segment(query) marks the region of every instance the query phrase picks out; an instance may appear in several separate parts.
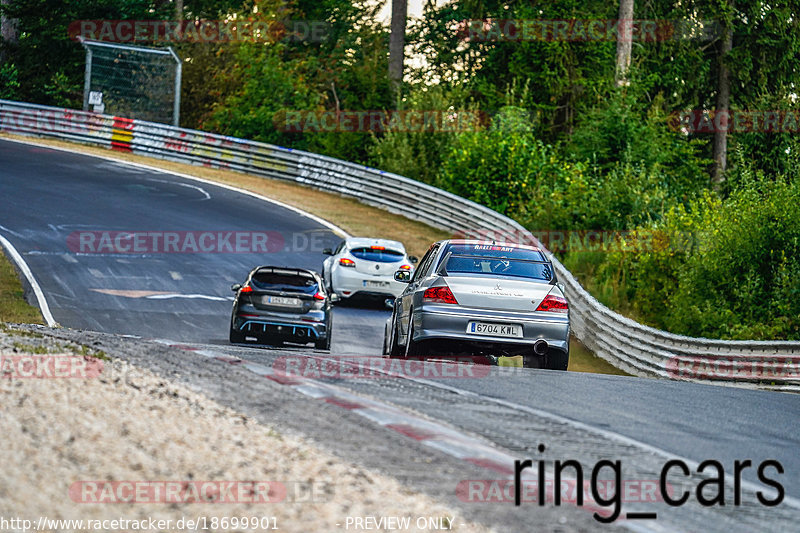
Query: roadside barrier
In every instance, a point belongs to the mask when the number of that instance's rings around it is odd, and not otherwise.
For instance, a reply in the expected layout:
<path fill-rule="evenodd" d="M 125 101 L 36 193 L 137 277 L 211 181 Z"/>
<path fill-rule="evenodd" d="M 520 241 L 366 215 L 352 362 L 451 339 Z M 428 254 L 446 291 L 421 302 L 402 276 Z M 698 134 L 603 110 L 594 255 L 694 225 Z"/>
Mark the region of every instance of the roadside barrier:
<path fill-rule="evenodd" d="M 354 198 L 360 201 L 457 234 L 511 235 L 517 241 L 522 234 L 535 242 L 534 236 L 515 221 L 488 208 L 432 186 L 398 175 L 324 156 L 247 140 L 159 124 L 73 110 L 0 100 L 0 131 L 15 134 L 58 139 L 108 148 L 161 159 L 235 171 L 292 182 Z M 800 342 L 766 341 L 728 341 L 680 336 L 639 324 L 607 308 L 590 295 L 561 263 L 552 256 L 555 269 L 569 301 L 573 334 L 590 350 L 615 366 L 635 375 L 800 392 Z"/>

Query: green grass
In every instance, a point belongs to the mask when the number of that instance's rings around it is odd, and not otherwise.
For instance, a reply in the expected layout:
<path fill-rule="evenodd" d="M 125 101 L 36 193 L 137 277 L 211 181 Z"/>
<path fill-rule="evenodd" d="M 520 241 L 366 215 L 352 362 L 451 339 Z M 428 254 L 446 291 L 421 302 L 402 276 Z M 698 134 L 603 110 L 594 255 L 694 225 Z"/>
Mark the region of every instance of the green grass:
<path fill-rule="evenodd" d="M 568 371 L 628 376 L 629 374 L 615 367 L 603 359 L 596 356 L 591 352 L 579 341 L 573 337 L 570 338 L 570 359 L 568 367 Z"/>
<path fill-rule="evenodd" d="M 569 371 L 578 372 L 627 376 L 627 373 L 615 367 L 606 361 L 594 355 L 575 338 L 571 336 L 570 341 L 570 358 L 568 368 Z M 513 367 L 522 367 L 522 356 L 514 357 L 499 357 L 498 366 Z"/>
<path fill-rule="evenodd" d="M 4 254 L 0 252 L 0 322 L 28 323 L 43 324 L 43 318 L 38 308 L 28 304 L 24 298 L 24 292 L 16 271 L 10 261 L 6 258 Z"/>

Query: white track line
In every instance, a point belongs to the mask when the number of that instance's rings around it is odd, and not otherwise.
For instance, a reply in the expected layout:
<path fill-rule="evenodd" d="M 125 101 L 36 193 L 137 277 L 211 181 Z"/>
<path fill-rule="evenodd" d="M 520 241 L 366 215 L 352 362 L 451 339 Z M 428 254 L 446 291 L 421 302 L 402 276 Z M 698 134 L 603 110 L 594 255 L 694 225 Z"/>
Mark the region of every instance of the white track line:
<path fill-rule="evenodd" d="M 457 428 L 453 428 L 443 422 L 426 418 L 408 410 L 350 390 L 336 385 L 298 376 L 290 378 L 287 383 L 275 380 L 280 384 L 289 387 L 306 396 L 320 400 L 335 399 L 353 402 L 352 406 L 344 408 L 381 426 L 397 430 L 395 426 L 404 426 L 416 429 L 427 436 L 415 440 L 422 446 L 430 447 L 460 460 L 465 460 L 476 466 L 483 466 L 474 462 L 484 460 L 501 465 L 513 464 L 514 457 L 480 437 L 471 436 Z M 155 342 L 179 349 L 188 349 L 201 356 L 235 364 L 268 379 L 276 375 L 275 370 L 271 367 L 219 352 L 213 348 L 193 349 L 190 345 L 180 344 L 167 340 L 155 339 Z M 634 523 L 623 518 L 614 525 L 632 530 L 638 533 L 661 533 L 665 531 L 677 531 L 662 524 L 655 525 L 653 521 Z M 322 360 L 340 362 L 322 355 L 305 356 Z M 523 479 L 536 481 L 534 475 L 529 472 L 523 472 Z M 596 509 L 589 505 L 579 505 L 575 506 L 593 513 Z M 397 431 L 408 438 L 414 438 L 402 432 Z M 547 480 L 553 482 L 552 476 L 548 475 Z M 370 369 L 382 373 L 389 374 L 377 369 Z M 573 478 L 561 478 L 575 482 Z M 499 475 L 506 479 L 504 473 Z"/>
<path fill-rule="evenodd" d="M 526 406 L 501 399 L 433 381 L 409 376 L 402 376 L 402 378 L 425 385 L 449 391 L 458 394 L 480 398 L 483 401 L 489 402 L 551 420 L 557 423 L 562 423 L 583 431 L 592 432 L 613 441 L 638 448 L 644 451 L 670 459 L 678 459 L 684 462 L 693 470 L 697 470 L 699 462 L 667 451 L 656 446 L 651 445 L 613 431 L 601 428 L 560 415 L 539 409 Z M 773 497 L 777 494 L 773 489 L 761 486 L 747 480 L 741 479 L 741 485 L 754 492 L 760 492 Z M 800 509 L 800 499 L 785 495 L 782 503 L 796 509 Z M 727 483 L 734 484 L 734 476 L 725 473 L 724 478 Z"/>
<path fill-rule="evenodd" d="M 10 257 L 16 264 L 19 269 L 26 278 L 33 290 L 37 300 L 38 306 L 48 326 L 53 327 L 57 327 L 58 325 L 51 313 L 49 306 L 41 288 L 29 267 L 23 258 L 11 243 L 4 237 L 0 234 L 0 243 L 7 251 Z"/>
<path fill-rule="evenodd" d="M 153 166 L 128 161 L 104 155 L 98 155 L 74 149 L 59 147 L 27 140 L 22 140 L 5 137 L 0 137 L 1 140 L 56 150 L 69 153 L 73 153 L 114 162 L 127 166 L 164 174 L 176 176 L 237 192 L 281 207 L 317 222 L 341 237 L 346 238 L 351 237 L 345 230 L 326 220 L 301 209 L 268 197 L 234 186 L 198 177 Z M 238 174 L 252 177 L 253 175 L 236 171 L 229 171 Z M 143 157 L 147 157 L 140 154 L 134 154 Z M 162 160 L 174 163 L 174 161 Z M 219 168 L 215 170 L 226 170 Z M 157 160 L 160 158 L 152 158 Z"/>

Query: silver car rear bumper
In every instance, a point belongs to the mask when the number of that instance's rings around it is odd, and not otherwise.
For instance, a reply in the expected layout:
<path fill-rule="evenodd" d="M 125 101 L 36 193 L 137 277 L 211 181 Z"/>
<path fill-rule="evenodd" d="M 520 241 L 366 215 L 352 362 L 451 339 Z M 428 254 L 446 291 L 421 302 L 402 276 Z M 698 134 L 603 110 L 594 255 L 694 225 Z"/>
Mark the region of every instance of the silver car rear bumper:
<path fill-rule="evenodd" d="M 551 348 L 567 351 L 569 340 L 569 315 L 544 312 L 534 312 L 528 313 L 457 307 L 444 304 L 428 304 L 414 310 L 413 314 L 414 330 L 414 341 L 419 342 L 435 339 L 456 339 L 463 342 L 512 344 L 519 345 L 532 345 L 539 340 L 545 340 Z M 506 324 L 520 324 L 523 329 L 523 337 L 502 337 L 468 333 L 468 324 L 473 321 Z"/>

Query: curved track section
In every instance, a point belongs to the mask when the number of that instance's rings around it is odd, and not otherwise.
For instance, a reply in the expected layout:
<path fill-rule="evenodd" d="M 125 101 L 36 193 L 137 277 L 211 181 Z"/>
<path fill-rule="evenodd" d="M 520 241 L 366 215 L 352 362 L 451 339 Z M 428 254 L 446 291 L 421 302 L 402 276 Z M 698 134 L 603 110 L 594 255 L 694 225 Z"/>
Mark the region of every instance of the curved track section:
<path fill-rule="evenodd" d="M 335 309 L 333 347 L 330 355 L 299 348 L 267 349 L 230 346 L 226 341 L 231 295 L 229 288 L 257 264 L 289 265 L 320 269 L 323 257 L 320 249 L 337 244 L 339 238 L 319 222 L 293 211 L 229 189 L 103 159 L 0 140 L 0 233 L 19 251 L 40 284 L 56 321 L 65 327 L 165 339 L 194 346 L 185 356 L 186 366 L 200 352 L 224 360 L 233 358 L 255 368 L 273 368 L 277 357 L 312 356 L 328 361 L 355 354 L 379 357 L 386 310 L 348 306 Z M 749 459 L 756 465 L 770 458 L 781 462 L 785 474 L 778 476 L 790 499 L 778 508 L 744 507 L 667 509 L 659 521 L 629 521 L 626 527 L 635 530 L 695 530 L 718 531 L 752 530 L 755 524 L 784 524 L 800 518 L 800 439 L 796 422 L 800 417 L 800 396 L 657 380 L 519 369 L 511 372 L 495 370 L 475 379 L 329 379 L 324 382 L 353 397 L 373 398 L 439 422 L 510 456 L 537 460 L 538 444 L 546 444 L 549 459 L 622 460 L 626 478 L 657 479 L 659 465 L 672 456 L 685 458 L 690 464 L 716 458 L 730 475 L 734 461 Z M 257 231 L 274 233 L 283 245 L 268 253 L 82 253 L 74 249 L 75 232 L 151 232 Z M 749 487 L 762 487 L 753 467 L 742 475 Z M 390 449 L 404 435 L 391 437 L 391 444 L 370 444 L 373 449 Z M 428 451 L 453 455 L 456 446 Z M 486 478 L 504 477 L 494 470 Z M 391 473 L 403 478 L 402 468 Z M 451 471 L 435 475 L 457 476 Z"/>
<path fill-rule="evenodd" d="M 241 282 L 252 267 L 261 264 L 289 265 L 320 270 L 323 258 L 321 249 L 334 246 L 341 240 L 327 227 L 294 211 L 226 188 L 93 157 L 14 142 L 0 141 L 0 232 L 20 252 L 38 280 L 56 322 L 67 327 L 197 342 L 226 343 L 231 300 L 230 284 Z M 142 242 L 143 253 L 110 253 L 103 231 L 112 237 L 127 232 L 164 234 L 178 233 L 178 245 L 168 247 L 152 238 Z M 347 336 L 347 323 L 361 330 L 381 324 L 387 315 L 385 311 L 343 308 L 337 315 L 340 337 Z M 213 234 L 240 232 L 244 237 L 239 247 L 232 236 L 230 246 L 220 241 L 213 253 L 194 253 L 187 233 L 199 236 L 207 232 Z M 250 232 L 266 233 L 267 244 L 252 241 Z M 132 245 L 132 241 L 120 240 L 121 249 Z"/>

